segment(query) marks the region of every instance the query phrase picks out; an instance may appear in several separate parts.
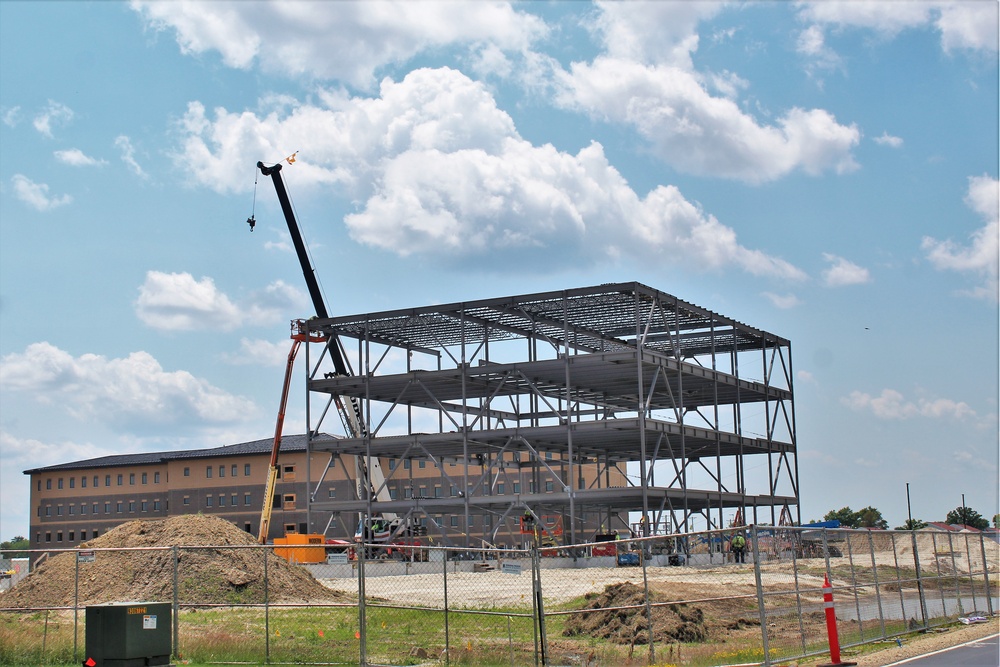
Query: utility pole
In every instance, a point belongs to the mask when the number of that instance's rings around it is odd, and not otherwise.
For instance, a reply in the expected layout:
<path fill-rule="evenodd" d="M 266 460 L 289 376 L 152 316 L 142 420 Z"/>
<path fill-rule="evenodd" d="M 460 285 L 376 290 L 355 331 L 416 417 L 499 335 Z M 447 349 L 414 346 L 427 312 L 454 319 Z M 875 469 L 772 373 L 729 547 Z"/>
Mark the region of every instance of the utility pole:
<path fill-rule="evenodd" d="M 911 510 L 910 495 L 910 483 L 906 481 L 907 512 L 908 510 L 908 528 L 913 531 L 913 523 Z"/>

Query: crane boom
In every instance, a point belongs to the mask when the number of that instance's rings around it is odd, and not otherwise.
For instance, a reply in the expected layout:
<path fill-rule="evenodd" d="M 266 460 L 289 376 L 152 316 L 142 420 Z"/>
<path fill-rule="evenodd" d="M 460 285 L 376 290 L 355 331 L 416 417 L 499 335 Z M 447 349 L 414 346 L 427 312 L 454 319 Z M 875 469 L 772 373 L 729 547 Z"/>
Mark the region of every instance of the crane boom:
<path fill-rule="evenodd" d="M 312 265 L 281 175 L 282 164 L 278 163 L 270 167 L 259 161 L 257 166 L 262 175 L 271 177 L 300 265 L 317 317 L 327 319 L 329 315 Z M 285 406 L 292 367 L 299 343 L 305 338 L 301 326 L 298 340 L 293 330 L 293 345 L 289 355 L 271 459 L 262 515 L 259 539 L 262 543 L 266 541 L 276 470 L 277 456 L 279 449 Z M 378 500 L 388 501 L 391 497 L 384 485 L 384 478 L 378 458 L 372 457 L 370 467 L 358 456 L 358 494 L 361 499 L 365 483 L 368 487 L 368 495 L 372 495 Z M 354 397 L 334 396 L 335 402 L 349 437 L 361 438 L 367 435 L 359 403 Z M 342 355 L 338 340 L 334 335 L 327 343 L 336 374 L 343 376 L 351 375 Z M 382 513 L 383 518 L 391 523 L 397 519 L 394 514 Z M 327 340 L 321 337 L 309 341 Z"/>
<path fill-rule="evenodd" d="M 294 213 L 281 176 L 281 163 L 269 167 L 258 161 L 257 166 L 263 175 L 270 176 L 274 185 L 298 259 L 304 275 L 312 302 L 317 316 L 324 319 L 329 317 L 316 277 L 315 271 L 310 262 L 306 248 L 297 224 Z M 337 372 L 342 372 L 339 367 Z"/>

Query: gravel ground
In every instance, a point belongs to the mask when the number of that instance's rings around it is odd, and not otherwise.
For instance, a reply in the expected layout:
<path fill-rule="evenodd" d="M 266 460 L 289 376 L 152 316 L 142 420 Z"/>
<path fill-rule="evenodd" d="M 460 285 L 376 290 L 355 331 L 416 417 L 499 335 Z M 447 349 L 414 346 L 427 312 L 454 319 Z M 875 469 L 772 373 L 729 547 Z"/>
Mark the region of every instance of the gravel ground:
<path fill-rule="evenodd" d="M 502 605 L 531 604 L 531 573 L 529 565 L 518 576 L 498 571 L 448 573 L 447 590 L 450 603 L 473 607 L 489 607 Z M 731 595 L 755 595 L 754 573 L 752 565 L 734 566 L 723 569 L 707 570 L 661 567 L 647 569 L 648 583 L 657 588 L 669 585 L 674 596 L 690 592 L 694 598 L 705 597 L 690 586 L 711 588 L 710 596 L 720 595 L 723 588 Z M 609 585 L 626 581 L 643 585 L 643 572 L 641 568 L 596 567 L 579 569 L 541 569 L 543 595 L 546 604 L 563 602 L 591 593 L 600 593 Z M 436 573 L 398 576 L 372 577 L 366 581 L 366 593 L 371 596 L 400 603 L 418 600 L 430 606 L 444 606 L 443 576 Z M 329 588 L 347 593 L 356 593 L 358 584 L 355 578 L 319 578 L 320 583 Z M 787 587 L 793 583 L 792 575 L 771 575 L 767 585 Z M 802 575 L 799 580 L 802 586 L 808 582 L 818 589 L 822 584 L 822 579 Z"/>
<path fill-rule="evenodd" d="M 868 645 L 862 654 L 856 654 L 854 648 L 842 652 L 842 660 L 856 662 L 859 667 L 880 667 L 902 660 L 964 643 L 1000 632 L 1000 618 L 995 617 L 985 623 L 953 626 L 903 638 L 901 647 L 894 643 L 877 645 L 885 647 L 874 652 Z M 454 573 L 448 575 L 448 594 L 451 605 L 460 600 L 463 605 L 483 607 L 521 603 L 530 604 L 530 571 L 514 576 L 494 572 Z M 721 587 L 729 594 L 753 594 L 752 567 L 732 566 L 725 571 L 703 572 L 686 568 L 650 568 L 650 585 L 668 585 L 675 594 L 692 593 L 700 589 L 707 594 L 716 594 Z M 560 602 L 591 592 L 603 590 L 609 584 L 631 580 L 641 586 L 641 568 L 590 568 L 581 570 L 542 570 L 543 589 L 547 603 Z M 371 579 L 366 587 L 368 594 L 398 602 L 419 600 L 432 606 L 444 604 L 441 576 L 435 574 Z M 322 583 L 331 588 L 348 592 L 356 591 L 357 583 L 352 579 L 322 579 Z M 829 656 L 808 661 L 799 661 L 799 665 L 818 665 L 829 661 Z M 821 586 L 821 580 L 810 580 L 809 585 Z M 782 583 L 772 574 L 771 585 Z M 704 591 L 709 580 L 713 592 Z"/>

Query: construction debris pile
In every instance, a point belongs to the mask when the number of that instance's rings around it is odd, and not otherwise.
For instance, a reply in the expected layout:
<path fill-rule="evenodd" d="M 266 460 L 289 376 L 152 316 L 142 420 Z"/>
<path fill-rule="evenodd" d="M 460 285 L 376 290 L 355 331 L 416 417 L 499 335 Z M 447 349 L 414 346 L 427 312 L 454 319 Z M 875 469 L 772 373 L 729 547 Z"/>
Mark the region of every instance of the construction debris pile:
<path fill-rule="evenodd" d="M 610 585 L 601 594 L 587 594 L 589 604 L 585 607 L 588 611 L 572 614 L 568 620 L 563 635 L 568 636 L 583 635 L 603 639 L 620 644 L 647 644 L 649 640 L 647 610 L 643 588 L 629 581 Z M 709 635 L 702 609 L 691 604 L 677 603 L 651 606 L 648 612 L 653 616 L 654 642 L 703 642 Z"/>
<path fill-rule="evenodd" d="M 0 596 L 0 608 L 72 606 L 77 595 L 79 606 L 116 602 L 173 601 L 175 574 L 174 559 L 177 546 L 176 582 L 179 604 L 260 604 L 265 602 L 265 566 L 267 577 L 267 600 L 271 603 L 305 603 L 347 601 L 348 595 L 324 587 L 302 568 L 292 565 L 267 550 L 248 548 L 257 545 L 254 537 L 221 518 L 199 515 L 184 515 L 160 520 L 127 522 L 99 537 L 80 545 L 80 549 L 93 549 L 91 561 L 72 552 L 63 553 L 46 560 L 10 591 Z M 123 548 L 134 549 L 126 551 L 102 551 Z"/>

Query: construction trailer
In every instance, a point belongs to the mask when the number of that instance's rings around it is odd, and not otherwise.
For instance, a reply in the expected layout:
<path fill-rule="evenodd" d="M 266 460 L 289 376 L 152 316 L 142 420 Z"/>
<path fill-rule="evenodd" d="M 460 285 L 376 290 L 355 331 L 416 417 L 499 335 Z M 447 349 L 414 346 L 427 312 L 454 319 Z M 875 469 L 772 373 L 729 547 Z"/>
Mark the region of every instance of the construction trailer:
<path fill-rule="evenodd" d="M 723 527 L 735 514 L 753 523 L 778 523 L 779 515 L 800 522 L 791 342 L 636 282 L 309 320 L 304 325 L 327 343 L 306 345 L 308 449 L 329 458 L 326 471 L 356 469 L 348 461 L 361 456 L 369 471 L 380 462 L 386 477 L 375 484 L 356 483 L 354 498 L 318 498 L 319 482 L 309 493 L 310 526 L 356 525 L 360 518 L 391 514 L 404 518 L 403 524 L 425 526 L 431 542 L 477 547 L 517 541 L 519 519 L 527 512 L 538 518 L 543 539 L 551 538 L 541 517 L 560 516 L 559 544 L 579 544 L 606 530 L 628 530 L 631 520 L 646 535 L 663 525 L 683 533 L 697 526 Z M 330 437 L 338 396 L 357 402 L 361 429 L 343 428 L 349 437 Z M 412 471 L 418 465 L 437 482 L 417 490 Z M 330 345 L 340 345 L 339 355 L 351 368 L 346 374 L 333 366 Z"/>

